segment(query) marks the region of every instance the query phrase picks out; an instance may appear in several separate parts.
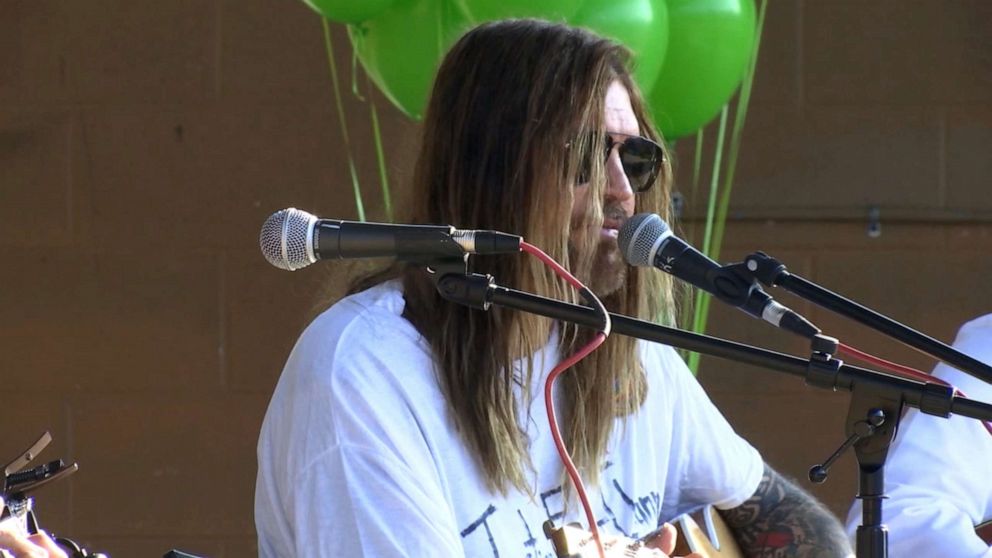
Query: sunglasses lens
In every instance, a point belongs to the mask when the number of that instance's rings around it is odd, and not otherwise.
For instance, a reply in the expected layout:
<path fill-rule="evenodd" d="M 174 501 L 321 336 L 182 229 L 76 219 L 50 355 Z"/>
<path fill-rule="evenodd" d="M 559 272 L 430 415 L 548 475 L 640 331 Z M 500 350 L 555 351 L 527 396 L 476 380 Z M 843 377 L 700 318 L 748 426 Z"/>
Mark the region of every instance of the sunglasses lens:
<path fill-rule="evenodd" d="M 633 188 L 638 191 L 644 191 L 650 188 L 663 161 L 663 152 L 659 146 L 653 142 L 644 138 L 632 137 L 624 141 L 620 150 L 620 157 L 622 166 Z"/>
<path fill-rule="evenodd" d="M 633 189 L 639 192 L 647 191 L 652 185 L 664 160 L 664 154 L 660 146 L 650 140 L 640 137 L 629 137 L 621 143 L 616 141 L 608 134 L 605 139 L 605 145 L 604 160 L 608 158 L 614 147 L 618 147 L 618 151 L 623 169 Z M 592 156 L 581 156 L 577 177 L 577 184 L 585 184 L 591 179 Z M 595 142 L 595 138 L 589 138 L 586 151 L 590 151 Z"/>

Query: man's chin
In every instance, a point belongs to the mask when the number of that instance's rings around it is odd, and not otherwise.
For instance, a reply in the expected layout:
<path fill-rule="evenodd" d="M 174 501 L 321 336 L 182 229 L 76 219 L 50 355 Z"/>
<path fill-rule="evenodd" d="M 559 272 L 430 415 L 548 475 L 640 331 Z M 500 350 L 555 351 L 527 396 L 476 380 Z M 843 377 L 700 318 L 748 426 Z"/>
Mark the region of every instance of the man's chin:
<path fill-rule="evenodd" d="M 593 266 L 590 288 L 598 297 L 605 298 L 619 291 L 625 283 L 627 278 L 627 265 L 623 260 L 614 240 L 612 247 L 601 245 Z"/>

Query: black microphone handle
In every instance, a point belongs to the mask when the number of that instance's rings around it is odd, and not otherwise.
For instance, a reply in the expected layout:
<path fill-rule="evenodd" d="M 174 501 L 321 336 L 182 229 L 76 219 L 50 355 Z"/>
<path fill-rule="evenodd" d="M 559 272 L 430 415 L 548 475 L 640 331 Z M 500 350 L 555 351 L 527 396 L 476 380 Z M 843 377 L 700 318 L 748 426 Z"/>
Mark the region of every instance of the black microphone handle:
<path fill-rule="evenodd" d="M 757 318 L 763 318 L 762 312 L 772 298 L 761 290 L 756 281 L 748 281 L 729 271 L 725 271 L 722 266 L 676 236 L 668 236 L 662 243 L 654 257 L 654 266 L 709 293 L 724 302 L 736 307 Z"/>
<path fill-rule="evenodd" d="M 712 288 L 708 271 L 720 267 L 717 263 L 676 236 L 669 236 L 663 240 L 652 262 L 654 266 L 714 295 L 720 295 Z"/>
<path fill-rule="evenodd" d="M 820 329 L 792 310 L 777 303 L 763 290 L 755 279 L 742 276 L 735 272 L 734 266 L 722 266 L 678 237 L 670 235 L 663 240 L 653 260 L 654 266 L 709 293 L 720 300 L 754 317 L 806 338 L 810 338 L 819 333 Z"/>
<path fill-rule="evenodd" d="M 463 257 L 464 251 L 452 237 L 453 227 L 433 225 L 403 225 L 322 219 L 318 221 L 314 229 L 314 255 L 321 259 L 374 258 L 395 258 L 399 260 L 414 260 L 433 257 Z"/>

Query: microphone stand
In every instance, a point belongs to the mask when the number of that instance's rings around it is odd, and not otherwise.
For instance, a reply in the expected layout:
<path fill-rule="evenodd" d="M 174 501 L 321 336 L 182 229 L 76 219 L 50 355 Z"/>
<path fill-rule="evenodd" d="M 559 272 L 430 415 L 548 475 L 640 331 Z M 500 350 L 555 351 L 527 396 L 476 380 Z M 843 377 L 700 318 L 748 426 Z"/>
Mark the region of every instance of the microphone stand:
<path fill-rule="evenodd" d="M 916 407 L 925 413 L 947 418 L 951 413 L 981 420 L 992 420 L 992 405 L 955 396 L 952 388 L 938 384 L 908 379 L 845 364 L 834 357 L 837 341 L 821 335 L 814 336 L 811 345 L 811 359 L 805 359 L 705 335 L 688 332 L 621 315 L 611 314 L 613 332 L 775 370 L 804 378 L 806 384 L 823 389 L 852 391 L 852 397 L 846 425 L 847 440 L 827 461 L 810 469 L 810 479 L 816 483 L 825 480 L 829 467 L 846 448 L 854 446 L 859 463 L 859 498 L 863 500 L 863 524 L 858 528 L 856 549 L 858 558 L 887 558 L 887 529 L 882 523 L 882 500 L 884 496 L 884 463 L 904 406 Z M 486 311 L 494 304 L 588 327 L 599 327 L 602 319 L 592 308 L 568 303 L 496 285 L 492 276 L 468 273 L 466 258 L 450 258 L 431 262 L 426 266 L 433 275 L 438 293 L 447 300 Z"/>
<path fill-rule="evenodd" d="M 743 266 L 736 264 L 729 265 L 768 286 L 780 287 L 808 301 L 874 329 L 906 345 L 946 363 L 987 383 L 992 383 L 992 367 L 937 340 L 902 324 L 877 312 L 837 294 L 799 276 L 791 274 L 781 262 L 762 252 L 755 252 L 745 258 Z"/>
<path fill-rule="evenodd" d="M 946 363 L 987 383 L 992 383 L 992 367 L 937 340 L 803 278 L 787 271 L 786 266 L 776 259 L 760 251 L 747 256 L 743 263 L 728 266 L 759 281 L 764 285 L 780 287 L 808 301 L 874 329 L 906 345 Z M 862 412 L 867 405 L 860 400 L 856 391 L 848 418 L 849 439 L 828 461 L 832 461 L 844 449 L 854 442 L 860 473 L 860 485 L 858 498 L 863 501 L 863 521 L 857 532 L 858 555 L 862 556 L 862 550 L 872 556 L 885 556 L 887 541 L 882 519 L 882 500 L 884 496 L 884 465 L 889 443 L 882 444 L 879 437 L 872 437 L 872 422 L 886 418 L 869 416 L 867 423 L 861 421 L 851 434 L 852 426 L 859 417 L 855 416 L 855 405 Z M 922 412 L 947 417 L 950 409 L 940 406 Z M 864 443 L 853 437 L 858 432 L 867 432 L 869 436 Z M 897 426 L 901 413 L 893 415 L 889 412 L 890 422 Z M 815 467 L 810 474 L 811 481 L 816 473 Z"/>

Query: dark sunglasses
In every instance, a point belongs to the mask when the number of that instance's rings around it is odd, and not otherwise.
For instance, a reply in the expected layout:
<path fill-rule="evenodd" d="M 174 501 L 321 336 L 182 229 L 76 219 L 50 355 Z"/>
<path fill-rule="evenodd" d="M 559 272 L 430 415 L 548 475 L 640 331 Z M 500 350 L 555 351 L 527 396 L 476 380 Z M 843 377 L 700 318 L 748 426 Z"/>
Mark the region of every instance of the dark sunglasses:
<path fill-rule="evenodd" d="M 605 133 L 605 150 L 602 157 L 604 162 L 608 159 L 614 147 L 617 147 L 620 160 L 623 170 L 629 181 L 632 188 L 637 192 L 644 192 L 650 189 L 658 175 L 665 161 L 664 151 L 659 144 L 647 138 L 617 133 Z M 582 156 L 577 180 L 579 184 L 587 183 L 590 179 L 592 164 L 592 156 Z M 595 136 L 591 136 L 587 144 L 589 150 L 595 143 Z M 616 141 L 613 136 L 620 136 L 624 137 L 623 141 Z"/>

